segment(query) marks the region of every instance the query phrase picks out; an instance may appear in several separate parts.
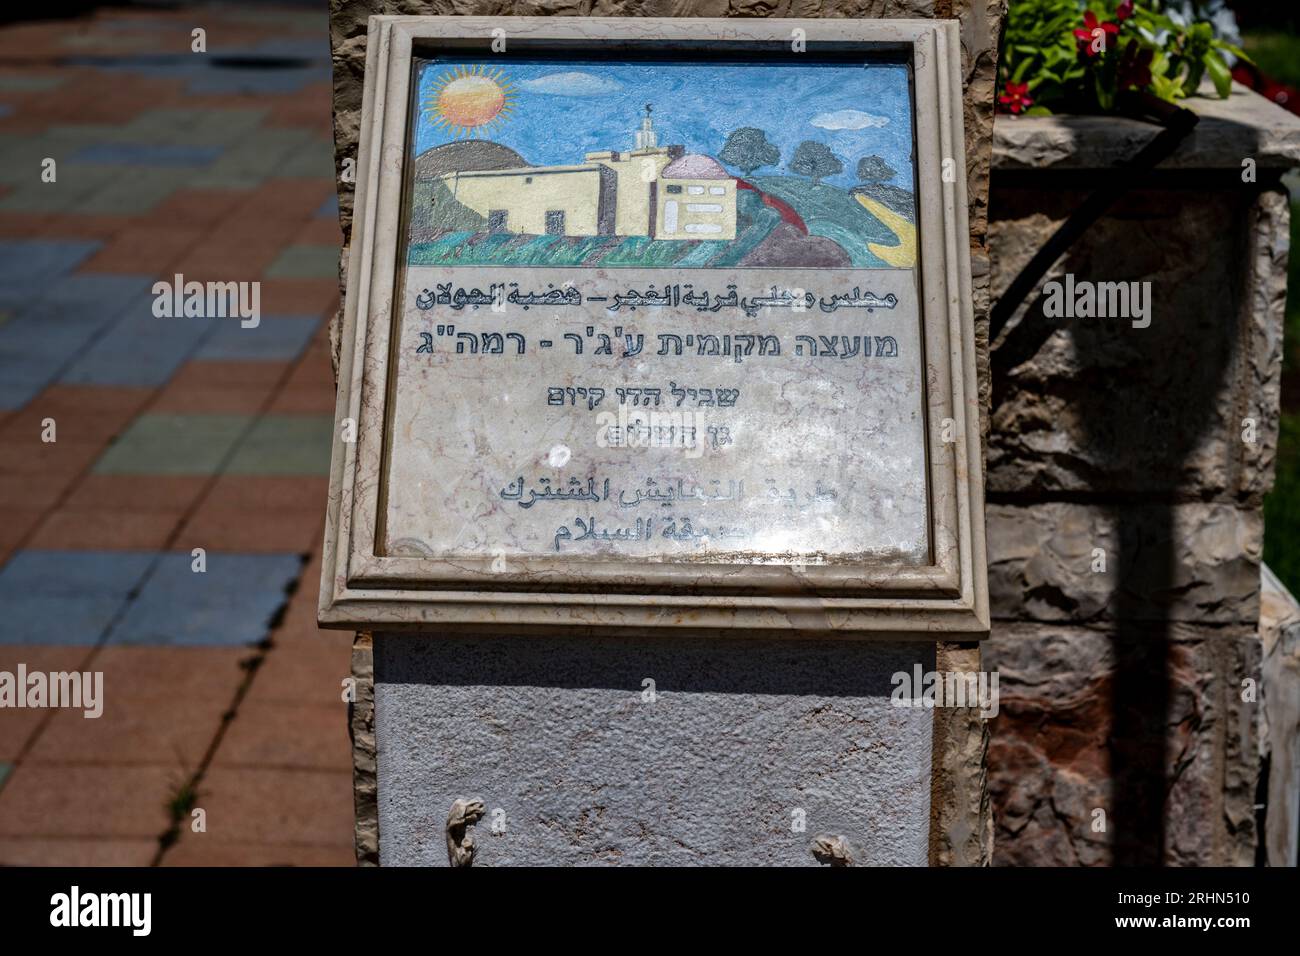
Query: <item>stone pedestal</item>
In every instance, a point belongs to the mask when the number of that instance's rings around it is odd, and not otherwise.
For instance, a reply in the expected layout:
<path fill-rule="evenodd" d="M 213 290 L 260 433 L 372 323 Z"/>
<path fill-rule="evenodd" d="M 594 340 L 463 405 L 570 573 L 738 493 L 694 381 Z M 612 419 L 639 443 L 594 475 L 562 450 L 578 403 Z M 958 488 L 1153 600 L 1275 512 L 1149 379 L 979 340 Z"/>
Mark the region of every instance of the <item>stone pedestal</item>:
<path fill-rule="evenodd" d="M 1048 317 L 1044 297 L 1031 298 L 992 345 L 993 393 L 988 461 L 990 577 L 994 623 L 985 663 L 1001 672 L 1002 710 L 992 727 L 990 763 L 996 832 L 995 864 L 1252 865 L 1256 858 L 1256 796 L 1261 652 L 1258 633 L 1262 500 L 1271 483 L 1276 444 L 1289 207 L 1278 178 L 1300 158 L 1300 120 L 1238 87 L 1227 102 L 1200 97 L 1184 104 L 1202 115 L 1194 132 L 1160 168 L 1144 177 L 1051 268 L 1044 281 L 1150 281 L 1151 320 Z M 1119 175 L 1109 167 L 1133 154 L 1158 131 L 1144 124 L 1112 118 L 999 118 L 996 127 L 989 232 L 994 297 L 1089 193 Z"/>
<path fill-rule="evenodd" d="M 353 656 L 358 695 L 352 714 L 360 863 L 446 865 L 449 809 L 474 815 L 472 800 L 484 801 L 475 830 L 478 864 L 671 863 L 983 865 L 989 862 L 991 823 L 984 770 L 985 729 L 974 709 L 904 709 L 891 706 L 891 675 L 899 672 L 980 670 L 979 646 L 940 632 L 930 641 L 861 643 L 812 639 L 549 637 L 497 634 L 469 637 L 381 633 L 358 635 Z M 988 265 L 983 246 L 999 2 L 889 3 L 731 7 L 747 15 L 956 18 L 961 21 L 970 235 L 982 436 L 986 433 Z M 540 14 L 535 4 L 418 3 L 336 0 L 331 4 L 337 160 L 341 172 L 355 156 L 369 14 Z M 598 16 L 725 15 L 728 9 L 709 2 L 685 6 L 602 1 L 564 12 Z M 351 184 L 340 185 L 340 216 L 347 235 L 352 217 Z"/>

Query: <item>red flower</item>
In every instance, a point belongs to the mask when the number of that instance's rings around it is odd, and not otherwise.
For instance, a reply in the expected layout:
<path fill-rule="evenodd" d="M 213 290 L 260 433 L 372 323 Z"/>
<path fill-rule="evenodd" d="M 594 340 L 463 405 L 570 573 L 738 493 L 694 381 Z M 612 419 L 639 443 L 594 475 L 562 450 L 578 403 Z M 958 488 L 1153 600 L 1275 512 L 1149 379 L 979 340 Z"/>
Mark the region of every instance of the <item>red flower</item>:
<path fill-rule="evenodd" d="M 1117 19 L 1122 22 L 1132 16 L 1134 11 L 1134 4 L 1133 0 L 1122 0 L 1117 7 L 1116 12 Z"/>
<path fill-rule="evenodd" d="M 1089 58 L 1109 48 L 1111 38 L 1117 35 L 1120 29 L 1118 24 L 1110 21 L 1099 22 L 1095 14 L 1089 10 L 1084 15 L 1084 28 L 1080 28 L 1073 31 L 1079 46 L 1080 51 L 1086 54 Z M 1099 28 L 1102 32 L 1103 43 L 1100 51 L 1094 47 L 1094 39 Z"/>
<path fill-rule="evenodd" d="M 1130 88 L 1143 89 L 1151 84 L 1152 78 L 1150 67 L 1154 57 L 1154 50 L 1147 48 L 1140 48 L 1136 40 L 1130 40 L 1123 52 L 1117 71 L 1117 82 L 1119 90 L 1125 90 Z"/>
<path fill-rule="evenodd" d="M 1032 105 L 1033 101 L 1028 95 L 1028 84 L 1007 82 L 1005 86 L 1005 92 L 999 95 L 999 101 L 1010 113 L 1017 114 L 1027 107 Z"/>

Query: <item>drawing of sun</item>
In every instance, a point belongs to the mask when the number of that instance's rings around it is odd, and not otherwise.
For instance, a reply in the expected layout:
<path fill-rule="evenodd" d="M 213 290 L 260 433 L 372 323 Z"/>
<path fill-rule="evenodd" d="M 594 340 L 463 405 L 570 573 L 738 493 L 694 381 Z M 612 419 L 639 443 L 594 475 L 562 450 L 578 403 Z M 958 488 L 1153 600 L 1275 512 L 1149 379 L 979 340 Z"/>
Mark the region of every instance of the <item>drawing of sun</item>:
<path fill-rule="evenodd" d="M 459 67 L 439 78 L 425 95 L 421 107 L 424 117 L 432 120 L 434 127 L 445 127 L 454 138 L 474 137 L 505 121 L 513 108 L 514 90 L 500 69 L 488 71 L 484 66 Z"/>

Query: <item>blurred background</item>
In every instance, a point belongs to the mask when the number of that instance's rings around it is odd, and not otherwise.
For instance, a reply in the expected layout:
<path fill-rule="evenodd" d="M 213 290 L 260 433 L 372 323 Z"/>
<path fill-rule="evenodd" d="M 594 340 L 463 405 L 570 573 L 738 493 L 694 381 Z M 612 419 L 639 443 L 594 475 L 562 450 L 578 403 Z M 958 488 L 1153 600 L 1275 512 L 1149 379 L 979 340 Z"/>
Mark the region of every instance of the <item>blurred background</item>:
<path fill-rule="evenodd" d="M 349 675 L 351 634 L 318 632 L 314 622 L 334 403 L 326 322 L 338 303 L 339 228 L 333 178 L 328 21 L 324 4 L 86 5 L 49 18 L 0 23 L 0 671 L 102 671 L 109 704 L 97 720 L 69 710 L 0 710 L 0 864 L 353 864 L 350 759 L 342 681 Z M 154 318 L 152 284 L 177 274 L 189 281 L 260 280 L 260 324 L 242 329 L 237 319 Z M 196 28 L 203 31 L 206 55 L 192 53 Z M 53 182 L 42 181 L 45 159 L 54 159 Z M 193 574 L 196 548 L 207 568 Z"/>

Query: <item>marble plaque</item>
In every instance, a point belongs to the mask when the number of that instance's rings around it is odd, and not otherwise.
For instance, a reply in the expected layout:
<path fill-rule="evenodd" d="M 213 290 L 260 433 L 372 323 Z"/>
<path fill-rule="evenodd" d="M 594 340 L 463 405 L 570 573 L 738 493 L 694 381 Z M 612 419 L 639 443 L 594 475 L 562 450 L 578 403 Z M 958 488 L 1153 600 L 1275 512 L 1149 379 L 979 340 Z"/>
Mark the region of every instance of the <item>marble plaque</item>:
<path fill-rule="evenodd" d="M 835 632 L 884 635 L 987 631 L 982 506 L 965 216 L 956 28 L 947 22 L 663 21 L 372 17 L 320 620 L 342 626 L 651 631 Z M 794 22 L 807 38 L 796 52 L 788 42 Z"/>

